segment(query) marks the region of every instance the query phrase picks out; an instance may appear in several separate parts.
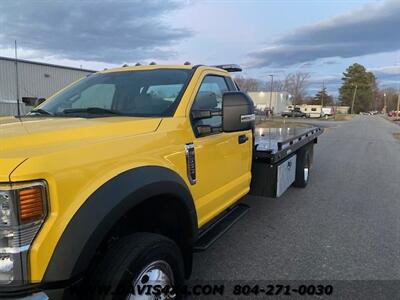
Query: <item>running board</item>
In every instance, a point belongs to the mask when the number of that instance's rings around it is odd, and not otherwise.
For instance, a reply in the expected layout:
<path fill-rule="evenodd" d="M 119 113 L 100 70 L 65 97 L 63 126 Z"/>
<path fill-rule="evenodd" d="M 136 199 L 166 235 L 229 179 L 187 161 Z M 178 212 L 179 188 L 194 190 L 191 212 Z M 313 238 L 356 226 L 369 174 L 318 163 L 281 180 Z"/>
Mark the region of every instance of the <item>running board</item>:
<path fill-rule="evenodd" d="M 242 204 L 238 204 L 225 212 L 211 224 L 204 229 L 204 230 L 200 232 L 199 237 L 194 247 L 194 252 L 200 252 L 205 250 L 208 248 L 225 233 L 242 217 L 248 212 L 249 206 Z"/>

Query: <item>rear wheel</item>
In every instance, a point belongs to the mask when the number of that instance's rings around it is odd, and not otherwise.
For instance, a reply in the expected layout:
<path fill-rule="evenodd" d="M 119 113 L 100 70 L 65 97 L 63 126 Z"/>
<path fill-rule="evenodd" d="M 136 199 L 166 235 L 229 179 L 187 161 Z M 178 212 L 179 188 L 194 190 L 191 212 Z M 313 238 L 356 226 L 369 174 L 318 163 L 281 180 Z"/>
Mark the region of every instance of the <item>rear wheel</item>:
<path fill-rule="evenodd" d="M 184 272 L 182 256 L 180 250 L 175 242 L 161 235 L 150 233 L 137 233 L 120 240 L 109 250 L 94 271 L 87 291 L 92 299 L 176 299 L 177 295 L 172 292 L 168 293 L 171 286 L 179 286 L 183 284 L 184 276 Z M 139 295 L 141 290 L 149 293 Z M 158 285 L 160 288 L 153 288 Z"/>
<path fill-rule="evenodd" d="M 309 147 L 306 147 L 301 149 L 297 152 L 296 167 L 296 175 L 295 180 L 293 184 L 293 186 L 297 187 L 304 188 L 306 187 L 309 181 L 310 173 L 311 159 L 311 155 L 312 155 L 310 150 Z"/>

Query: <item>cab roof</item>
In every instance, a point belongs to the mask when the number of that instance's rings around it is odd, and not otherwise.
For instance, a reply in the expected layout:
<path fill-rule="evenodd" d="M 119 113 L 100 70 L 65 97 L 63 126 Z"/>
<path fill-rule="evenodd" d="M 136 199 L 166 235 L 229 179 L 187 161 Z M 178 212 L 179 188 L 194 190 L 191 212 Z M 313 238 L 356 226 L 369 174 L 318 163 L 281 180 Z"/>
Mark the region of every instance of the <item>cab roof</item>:
<path fill-rule="evenodd" d="M 191 65 L 187 64 L 181 65 L 161 65 L 152 64 L 148 65 L 141 65 L 131 66 L 125 65 L 121 67 L 114 68 L 101 71 L 98 73 L 111 73 L 115 72 L 136 71 L 144 70 L 167 69 L 179 69 L 188 70 L 201 68 L 202 69 L 212 69 L 219 72 L 223 71 L 227 72 L 236 72 L 241 71 L 240 67 L 236 65 L 220 65 L 216 66 L 198 65 Z"/>
<path fill-rule="evenodd" d="M 111 73 L 115 72 L 134 71 L 146 70 L 163 69 L 185 69 L 189 70 L 193 68 L 193 66 L 189 65 L 142 65 L 138 66 L 124 66 L 115 68 L 107 69 L 99 72 L 102 73 Z"/>

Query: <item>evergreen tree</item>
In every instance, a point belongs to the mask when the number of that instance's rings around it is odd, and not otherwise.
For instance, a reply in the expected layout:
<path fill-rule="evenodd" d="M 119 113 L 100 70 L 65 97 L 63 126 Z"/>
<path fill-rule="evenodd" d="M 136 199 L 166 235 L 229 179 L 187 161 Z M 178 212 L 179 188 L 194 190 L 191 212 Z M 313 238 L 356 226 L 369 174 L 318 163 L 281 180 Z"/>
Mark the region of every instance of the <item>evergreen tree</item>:
<path fill-rule="evenodd" d="M 376 90 L 376 79 L 373 73 L 366 71 L 365 67 L 359 64 L 355 63 L 347 68 L 345 74 L 343 72 L 342 85 L 339 91 L 340 93 L 339 99 L 340 99 L 342 105 L 349 106 L 351 110 L 354 94 L 355 93 L 354 109 L 354 113 L 358 113 L 362 111 L 367 111 L 371 110 L 374 101 Z"/>
<path fill-rule="evenodd" d="M 327 91 L 326 87 L 322 87 L 320 91 L 319 90 L 313 99 L 310 104 L 319 105 L 328 106 L 333 104 L 333 98 L 327 92 Z"/>

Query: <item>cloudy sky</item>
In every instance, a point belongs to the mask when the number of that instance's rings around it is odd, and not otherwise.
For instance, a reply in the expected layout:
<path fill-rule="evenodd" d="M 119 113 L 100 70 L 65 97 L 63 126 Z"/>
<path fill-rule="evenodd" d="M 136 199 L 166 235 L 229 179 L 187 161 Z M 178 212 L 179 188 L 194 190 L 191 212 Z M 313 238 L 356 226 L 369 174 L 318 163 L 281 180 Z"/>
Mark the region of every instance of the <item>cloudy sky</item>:
<path fill-rule="evenodd" d="M 152 1 L 118 0 L 86 1 L 0 0 L 0 56 L 13 56 L 14 39 L 18 40 L 20 58 L 47 62 L 97 70 L 127 63 L 155 61 L 159 63 L 181 63 L 188 61 L 197 64 L 238 63 L 245 67 L 243 74 L 265 80 L 270 73 L 281 79 L 289 72 L 302 71 L 311 73 L 310 93 L 314 93 L 324 81 L 332 93 L 336 93 L 342 73 L 348 65 L 357 62 L 363 64 L 377 76 L 382 86 L 396 86 L 400 80 L 400 0 L 220 0 L 168 0 Z"/>

